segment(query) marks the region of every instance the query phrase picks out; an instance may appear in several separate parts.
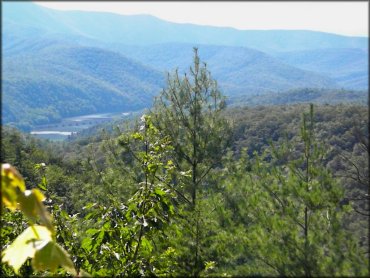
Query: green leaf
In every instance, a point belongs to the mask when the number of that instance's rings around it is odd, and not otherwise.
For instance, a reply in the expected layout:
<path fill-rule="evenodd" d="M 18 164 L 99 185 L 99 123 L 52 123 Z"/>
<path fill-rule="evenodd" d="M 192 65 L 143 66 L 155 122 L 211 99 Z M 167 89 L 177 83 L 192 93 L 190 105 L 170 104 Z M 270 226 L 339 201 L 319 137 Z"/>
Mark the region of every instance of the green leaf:
<path fill-rule="evenodd" d="M 47 184 L 46 177 L 42 177 L 42 179 L 41 183 L 38 184 L 38 187 L 43 190 L 45 191 L 47 190 L 47 186 L 46 188 Z"/>
<path fill-rule="evenodd" d="M 87 230 L 86 233 L 87 234 L 91 236 L 96 234 L 100 232 L 100 230 L 99 229 L 91 228 Z"/>
<path fill-rule="evenodd" d="M 77 275 L 76 271 L 72 262 L 67 252 L 60 246 L 56 242 L 50 241 L 44 246 L 36 252 L 34 257 L 32 261 L 32 265 L 35 270 L 49 270 L 53 273 L 60 265 L 67 271 L 73 275 Z"/>
<path fill-rule="evenodd" d="M 37 248 L 41 246 L 45 246 L 48 242 L 52 240 L 51 234 L 49 230 L 45 227 L 36 225 L 29 227 L 15 239 L 13 243 L 4 251 L 2 261 L 7 262 L 14 270 L 17 275 L 20 268 L 28 258 L 33 258 Z"/>
<path fill-rule="evenodd" d="M 167 193 L 159 188 L 155 188 L 154 192 L 155 192 L 156 195 L 162 196 L 166 194 Z"/>
<path fill-rule="evenodd" d="M 25 215 L 30 219 L 30 220 L 35 221 L 39 216 L 41 220 L 43 224 L 44 224 L 48 227 L 50 231 L 54 232 L 54 229 L 52 223 L 50 214 L 48 212 L 44 206 L 42 202 L 45 198 L 43 194 L 37 189 L 34 189 L 30 190 L 26 190 L 24 194 L 20 195 L 19 198 L 20 208 Z"/>
<path fill-rule="evenodd" d="M 92 247 L 92 239 L 89 237 L 87 237 L 83 239 L 81 244 L 81 248 L 82 248 L 87 251 L 89 251 L 87 252 L 91 251 Z"/>

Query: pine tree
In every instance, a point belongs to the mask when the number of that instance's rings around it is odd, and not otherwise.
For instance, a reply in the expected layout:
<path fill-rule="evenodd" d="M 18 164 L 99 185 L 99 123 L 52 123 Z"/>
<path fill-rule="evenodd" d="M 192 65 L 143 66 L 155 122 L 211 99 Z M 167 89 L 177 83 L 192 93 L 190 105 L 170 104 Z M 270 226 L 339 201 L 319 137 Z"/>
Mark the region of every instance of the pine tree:
<path fill-rule="evenodd" d="M 174 148 L 173 162 L 180 173 L 187 173 L 187 179 L 182 193 L 188 201 L 192 220 L 191 227 L 194 242 L 193 251 L 194 255 L 192 271 L 192 275 L 198 275 L 202 267 L 200 259 L 200 248 L 201 234 L 200 227 L 201 211 L 198 205 L 199 196 L 207 186 L 207 177 L 212 169 L 218 165 L 228 143 L 230 131 L 229 125 L 221 113 L 225 107 L 225 98 L 221 93 L 207 68 L 206 64 L 201 65 L 197 48 L 194 48 L 194 65 L 190 69 L 190 74 L 180 78 L 177 70 L 174 75 L 168 74 L 167 88 L 163 90 L 155 102 L 153 121 L 162 134 L 169 137 Z"/>

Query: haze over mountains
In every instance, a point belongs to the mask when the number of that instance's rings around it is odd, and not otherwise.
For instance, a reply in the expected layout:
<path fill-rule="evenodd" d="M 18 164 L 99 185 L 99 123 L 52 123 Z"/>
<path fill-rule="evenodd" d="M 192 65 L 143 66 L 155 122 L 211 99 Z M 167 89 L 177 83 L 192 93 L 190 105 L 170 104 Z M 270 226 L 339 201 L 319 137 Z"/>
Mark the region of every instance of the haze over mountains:
<path fill-rule="evenodd" d="M 108 13 L 51 10 L 28 2 L 18 3 L 3 2 L 3 121 L 21 126 L 51 122 L 63 117 L 88 113 L 132 110 L 150 106 L 153 98 L 165 84 L 166 72 L 178 68 L 180 73 L 187 71 L 192 61 L 192 46 L 199 47 L 200 59 L 204 61 L 224 92 L 229 98 L 308 87 L 313 88 L 342 88 L 352 90 L 368 90 L 368 60 L 367 37 L 351 37 L 311 31 L 258 31 L 171 23 L 149 15 L 127 16 Z"/>

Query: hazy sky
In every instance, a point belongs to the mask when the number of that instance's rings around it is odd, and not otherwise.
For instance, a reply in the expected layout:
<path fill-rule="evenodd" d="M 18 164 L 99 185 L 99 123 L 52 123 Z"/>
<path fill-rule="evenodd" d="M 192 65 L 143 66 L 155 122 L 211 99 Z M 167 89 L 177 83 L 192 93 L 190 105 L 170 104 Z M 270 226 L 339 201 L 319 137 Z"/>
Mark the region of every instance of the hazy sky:
<path fill-rule="evenodd" d="M 368 36 L 368 1 L 328 2 L 253 2 L 249 1 L 241 2 L 223 1 L 225 2 L 164 2 L 156 1 L 148 2 L 140 1 L 110 2 L 106 1 L 98 2 L 74 2 L 35 2 L 38 4 L 47 7 L 64 10 L 104 11 L 123 14 L 150 14 L 168 21 L 182 23 L 191 23 L 204 25 L 221 26 L 227 26 L 239 29 L 299 29 L 321 31 L 339 34 L 355 36 Z"/>

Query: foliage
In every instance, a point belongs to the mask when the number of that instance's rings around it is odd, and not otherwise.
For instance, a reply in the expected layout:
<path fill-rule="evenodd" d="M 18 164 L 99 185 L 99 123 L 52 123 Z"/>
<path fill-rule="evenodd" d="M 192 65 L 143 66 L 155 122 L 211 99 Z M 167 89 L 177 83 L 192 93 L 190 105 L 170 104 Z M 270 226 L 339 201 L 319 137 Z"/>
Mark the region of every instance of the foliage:
<path fill-rule="evenodd" d="M 135 179 L 136 187 L 130 198 L 124 199 L 113 195 L 109 196 L 109 205 L 105 206 L 96 203 L 88 205 L 84 208 L 84 215 L 83 222 L 85 227 L 91 227 L 86 230 L 81 242 L 81 248 L 75 256 L 82 266 L 93 275 L 138 275 L 171 274 L 171 266 L 168 262 L 172 252 L 170 246 L 159 248 L 155 242 L 167 240 L 164 232 L 171 223 L 171 219 L 175 212 L 173 204 L 175 197 L 171 182 L 173 163 L 167 158 L 171 148 L 167 137 L 159 138 L 157 129 L 152 125 L 150 116 L 143 116 L 139 131 L 131 134 L 125 134 L 116 139 L 116 143 L 122 146 L 125 153 L 132 155 L 138 166 L 138 175 Z M 95 265 L 96 260 L 100 262 L 99 266 Z M 126 175 L 126 180 L 132 178 Z"/>
<path fill-rule="evenodd" d="M 310 114 L 304 115 L 302 124 L 300 141 L 295 142 L 291 140 L 278 147 L 269 148 L 261 155 L 255 154 L 255 160 L 252 164 L 245 160 L 245 151 L 238 165 L 229 165 L 233 167 L 226 173 L 232 177 L 227 183 L 225 199 L 233 213 L 232 219 L 241 224 L 245 234 L 241 239 L 245 247 L 243 251 L 252 255 L 246 257 L 247 268 L 238 270 L 261 275 L 304 276 L 337 276 L 341 275 L 358 276 L 366 275 L 368 265 L 362 249 L 358 245 L 350 232 L 343 229 L 343 217 L 351 207 L 343 202 L 343 190 L 324 165 L 325 151 L 316 141 L 313 123 L 312 109 Z"/>

